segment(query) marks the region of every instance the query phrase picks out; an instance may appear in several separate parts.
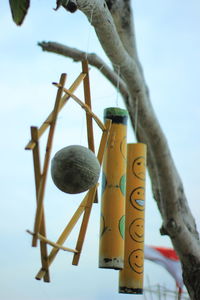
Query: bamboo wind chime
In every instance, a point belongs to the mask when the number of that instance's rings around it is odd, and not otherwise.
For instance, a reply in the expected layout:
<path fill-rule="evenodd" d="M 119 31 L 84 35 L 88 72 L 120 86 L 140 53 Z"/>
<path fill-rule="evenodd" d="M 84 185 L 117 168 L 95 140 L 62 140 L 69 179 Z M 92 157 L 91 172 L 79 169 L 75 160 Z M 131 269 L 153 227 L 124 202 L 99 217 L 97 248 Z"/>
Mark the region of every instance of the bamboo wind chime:
<path fill-rule="evenodd" d="M 142 143 L 127 144 L 126 139 L 127 125 L 126 127 L 128 114 L 126 110 L 118 108 L 107 108 L 104 112 L 104 120 L 111 119 L 112 123 L 103 163 L 102 190 L 100 231 L 99 254 L 99 267 L 103 268 L 119 270 L 119 293 L 130 294 L 143 294 L 144 254 L 144 223 L 145 201 L 146 154 L 146 145 Z"/>
<path fill-rule="evenodd" d="M 67 251 L 73 253 L 72 264 L 78 265 L 85 237 L 93 203 L 98 202 L 97 191 L 99 174 L 93 183 L 89 176 L 80 175 L 82 169 L 91 169 L 91 165 L 86 167 L 85 153 L 98 162 L 99 170 L 102 164 L 102 189 L 100 223 L 99 254 L 99 268 L 119 270 L 119 293 L 132 294 L 143 294 L 144 254 L 144 227 L 145 193 L 146 155 L 146 145 L 141 143 L 127 144 L 127 126 L 128 112 L 124 109 L 113 107 L 104 109 L 104 123 L 92 112 L 88 63 L 85 59 L 82 63 L 82 71 L 69 89 L 65 88 L 66 74 L 61 75 L 59 83 L 52 83 L 58 88 L 54 108 L 40 128 L 31 127 L 31 139 L 25 149 L 32 150 L 34 167 L 36 195 L 36 211 L 33 231 L 27 230 L 32 236 L 32 246 L 36 247 L 39 239 L 40 243 L 41 268 L 36 275 L 36 279 L 50 282 L 49 268 L 60 250 Z M 79 193 L 83 190 L 77 191 L 77 180 L 89 179 L 89 183 L 87 193 L 56 242 L 51 241 L 47 236 L 46 231 L 44 205 L 44 198 L 54 134 L 58 115 L 70 98 L 85 110 L 86 116 L 88 148 L 80 155 L 76 156 L 72 167 L 69 163 L 71 156 L 63 158 L 71 148 L 75 151 L 75 146 L 69 146 L 58 151 L 52 160 L 51 167 L 52 178 L 56 186 L 66 193 Z M 82 221 L 75 248 L 71 249 L 64 244 L 82 215 Z M 41 168 L 39 140 L 48 128 L 49 129 L 43 166 Z M 102 131 L 97 157 L 95 155 L 93 124 L 93 119 Z M 66 177 L 66 167 L 75 172 L 75 192 L 68 188 L 71 183 L 71 176 Z M 82 82 L 84 89 L 84 103 L 74 93 Z M 48 253 L 47 245 L 51 245 L 52 251 Z M 80 162 L 80 156 L 84 156 L 84 162 Z M 57 171 L 61 172 L 58 177 Z M 81 146 L 77 148 L 82 151 Z"/>
<path fill-rule="evenodd" d="M 109 120 L 104 125 L 98 117 L 92 112 L 91 105 L 90 87 L 89 78 L 88 62 L 85 59 L 82 63 L 82 71 L 69 89 L 65 89 L 66 74 L 61 75 L 59 83 L 53 83 L 58 89 L 54 108 L 40 128 L 35 127 L 31 127 L 31 140 L 24 149 L 32 150 L 34 167 L 36 194 L 36 205 L 37 203 L 33 233 L 30 230 L 26 231 L 33 236 L 32 242 L 32 246 L 36 248 L 38 240 L 40 240 L 40 244 L 41 262 L 42 266 L 35 278 L 41 281 L 42 277 L 45 282 L 50 282 L 49 267 L 60 250 L 68 251 L 73 253 L 72 265 L 78 265 L 81 253 L 83 244 L 85 237 L 93 202 L 97 202 L 97 191 L 98 183 L 91 187 L 77 209 L 69 222 L 56 242 L 50 241 L 46 236 L 46 232 L 44 208 L 44 196 L 47 178 L 47 173 L 49 166 L 54 134 L 58 115 L 61 110 L 70 98 L 80 105 L 84 109 L 86 113 L 88 148 L 94 152 L 93 118 L 102 131 L 102 135 L 97 156 L 100 166 L 102 163 L 103 157 L 111 124 Z M 72 249 L 62 246 L 83 213 L 83 217 L 75 249 Z M 44 159 L 43 168 L 41 168 L 40 161 L 40 155 L 39 140 L 49 126 L 49 132 L 47 140 L 46 151 Z M 83 81 L 85 103 L 81 101 L 78 97 L 74 95 L 74 92 L 77 88 Z M 49 255 L 47 251 L 47 243 L 53 247 Z"/>
<path fill-rule="evenodd" d="M 104 120 L 112 120 L 112 124 L 103 163 L 103 167 L 101 213 L 101 224 L 100 241 L 99 252 L 100 250 L 99 259 L 99 268 L 121 269 L 123 268 L 124 252 L 124 227 L 125 213 L 126 169 L 126 145 L 127 119 L 128 115 L 126 110 L 118 108 L 107 108 L 104 112 Z"/>
<path fill-rule="evenodd" d="M 146 145 L 141 143 L 127 144 L 127 171 L 125 215 L 126 215 L 125 226 L 124 255 L 124 268 L 119 273 L 119 293 L 136 294 L 143 294 L 143 284 L 144 262 L 144 221 L 145 199 L 145 182 L 146 152 Z"/>

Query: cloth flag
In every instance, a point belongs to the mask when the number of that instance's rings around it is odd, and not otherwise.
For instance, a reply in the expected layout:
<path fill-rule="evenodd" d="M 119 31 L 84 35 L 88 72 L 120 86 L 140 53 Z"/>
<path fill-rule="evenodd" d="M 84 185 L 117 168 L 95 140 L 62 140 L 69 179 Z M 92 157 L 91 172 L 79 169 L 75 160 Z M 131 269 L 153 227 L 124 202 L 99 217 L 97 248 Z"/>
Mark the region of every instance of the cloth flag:
<path fill-rule="evenodd" d="M 158 264 L 163 266 L 174 278 L 179 289 L 182 290 L 183 286 L 182 269 L 180 261 L 174 249 L 164 247 L 160 247 L 152 246 L 145 245 L 144 252 L 144 258 L 152 261 Z"/>

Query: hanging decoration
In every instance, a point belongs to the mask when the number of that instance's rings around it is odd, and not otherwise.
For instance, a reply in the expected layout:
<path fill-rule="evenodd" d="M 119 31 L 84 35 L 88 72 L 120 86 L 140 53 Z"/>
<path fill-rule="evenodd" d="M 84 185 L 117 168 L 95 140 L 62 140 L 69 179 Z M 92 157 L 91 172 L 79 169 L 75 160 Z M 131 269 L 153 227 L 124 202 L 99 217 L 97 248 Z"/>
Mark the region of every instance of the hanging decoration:
<path fill-rule="evenodd" d="M 112 124 L 103 163 L 102 188 L 101 211 L 101 225 L 100 234 L 99 257 L 99 268 L 121 269 L 123 268 L 124 254 L 124 223 L 125 207 L 126 161 L 126 146 L 127 124 L 127 120 L 128 114 L 126 110 L 112 107 L 104 110 L 104 116 L 105 120 L 112 120 Z"/>
<path fill-rule="evenodd" d="M 58 83 L 53 83 L 58 90 L 53 110 L 39 128 L 34 126 L 31 127 L 31 139 L 25 149 L 32 151 L 33 155 L 36 195 L 36 210 L 33 231 L 27 230 L 32 237 L 32 246 L 36 248 L 39 240 L 41 260 L 41 267 L 35 278 L 50 283 L 50 274 L 49 269 L 60 250 L 67 251 L 73 254 L 72 265 L 78 265 L 85 238 L 93 203 L 98 203 L 98 197 L 97 193 L 99 177 L 102 163 L 102 189 L 100 223 L 99 256 L 99 267 L 102 268 L 119 270 L 119 293 L 141 294 L 143 290 L 144 239 L 145 168 L 146 164 L 146 145 L 139 143 L 127 145 L 127 125 L 128 113 L 124 108 L 112 107 L 104 109 L 104 123 L 92 112 L 88 63 L 85 59 L 82 63 L 82 71 L 69 89 L 65 88 L 66 74 L 62 74 Z M 86 114 L 87 136 L 88 148 L 78 145 L 69 145 L 59 150 L 51 161 L 51 174 L 54 184 L 62 191 L 71 195 L 88 191 L 82 201 L 57 240 L 53 241 L 48 238 L 46 232 L 44 203 L 47 175 L 50 165 L 51 153 L 58 115 L 70 98 L 83 108 Z M 66 246 L 65 242 L 82 215 L 82 220 L 75 247 L 73 249 Z M 95 121 L 102 132 L 99 148 L 96 155 L 94 144 L 93 121 Z M 47 129 L 49 129 L 46 146 L 46 150 L 43 165 L 40 161 L 40 139 Z M 74 93 L 81 83 L 83 83 L 84 93 L 84 102 L 77 97 Z M 51 245 L 52 249 L 49 254 L 47 245 Z"/>
<path fill-rule="evenodd" d="M 52 160 L 51 167 L 51 173 L 54 184 L 62 191 L 66 193 L 75 194 L 87 191 L 89 189 L 98 182 L 99 177 L 100 173 L 100 165 L 98 160 L 93 152 L 89 149 L 85 147 L 78 145 L 71 145 L 63 148 L 57 152 Z"/>
<path fill-rule="evenodd" d="M 31 127 L 31 139 L 25 149 L 32 150 L 33 156 L 35 180 L 36 192 L 36 204 L 37 204 L 35 216 L 34 229 L 32 233 L 30 230 L 26 231 L 33 236 L 32 242 L 32 246 L 36 247 L 40 239 L 41 262 L 42 266 L 35 278 L 39 280 L 43 278 L 45 282 L 50 282 L 49 267 L 55 258 L 60 249 L 74 253 L 72 265 L 78 265 L 79 260 L 88 224 L 93 202 L 97 200 L 97 190 L 99 173 L 111 124 L 109 119 L 104 125 L 98 117 L 91 111 L 91 103 L 89 77 L 88 63 L 86 59 L 82 63 L 82 71 L 69 89 L 65 89 L 66 74 L 61 75 L 59 83 L 53 83 L 58 89 L 54 109 L 45 121 L 40 128 L 35 127 Z M 46 236 L 46 232 L 44 208 L 44 197 L 47 178 L 47 174 L 49 166 L 54 134 L 58 115 L 61 110 L 70 98 L 80 105 L 86 113 L 88 145 L 89 149 L 84 149 L 80 146 L 71 146 L 74 151 L 76 147 L 76 154 L 72 153 L 64 148 L 54 157 L 52 167 L 52 176 L 57 186 L 66 192 L 71 192 L 75 193 L 80 192 L 84 189 L 89 189 L 86 195 L 69 222 L 56 242 L 50 241 Z M 64 243 L 82 214 L 83 214 L 82 222 L 75 249 L 71 249 L 63 246 Z M 67 163 L 71 165 L 75 173 L 82 171 L 84 176 L 89 176 L 90 183 L 86 180 L 80 179 L 81 190 L 75 188 L 75 182 L 64 182 L 64 189 L 63 186 L 64 176 L 69 181 L 69 176 L 68 172 L 70 167 Z M 93 119 L 102 131 L 102 135 L 97 156 L 95 158 L 94 149 Z M 43 166 L 43 169 L 40 164 L 40 153 L 39 140 L 43 134 L 49 127 L 49 129 Z M 73 94 L 82 81 L 84 88 L 85 103 Z M 49 255 L 47 251 L 47 244 L 51 245 L 53 248 Z M 60 165 L 63 159 L 66 165 L 64 171 Z M 74 172 L 72 177 L 75 177 Z"/>
<path fill-rule="evenodd" d="M 119 292 L 129 294 L 143 294 L 143 284 L 144 262 L 144 221 L 145 199 L 146 155 L 146 145 L 141 143 L 127 144 L 127 175 L 126 188 L 125 231 L 125 240 L 124 244 L 125 248 L 124 253 L 124 267 L 119 274 Z"/>

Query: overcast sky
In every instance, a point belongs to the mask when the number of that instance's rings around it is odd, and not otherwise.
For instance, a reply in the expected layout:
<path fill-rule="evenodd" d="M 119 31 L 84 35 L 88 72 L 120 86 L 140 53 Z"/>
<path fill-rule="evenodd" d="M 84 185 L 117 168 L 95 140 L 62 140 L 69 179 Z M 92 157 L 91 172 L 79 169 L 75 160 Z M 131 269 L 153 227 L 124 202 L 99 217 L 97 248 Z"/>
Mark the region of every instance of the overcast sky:
<path fill-rule="evenodd" d="M 36 44 L 40 41 L 56 41 L 85 51 L 97 53 L 108 62 L 88 21 L 81 12 L 70 14 L 62 8 L 56 12 L 51 8 L 56 6 L 56 1 L 42 1 L 37 0 L 32 3 L 27 17 L 22 27 L 17 27 L 12 21 L 8 3 L 0 3 L 0 96 L 1 166 L 0 170 L 1 182 L 1 219 L 0 232 L 1 236 L 0 275 L 0 299 L 5 300 L 86 300 L 123 299 L 130 296 L 118 294 L 118 275 L 116 271 L 98 270 L 99 205 L 94 205 L 79 267 L 71 266 L 72 254 L 61 252 L 51 267 L 51 283 L 47 284 L 33 279 L 40 267 L 39 249 L 31 248 L 31 237 L 24 231 L 28 229 L 32 230 L 35 211 L 35 198 L 32 153 L 23 149 L 30 138 L 30 125 L 40 126 L 51 110 L 55 101 L 56 89 L 51 83 L 59 80 L 60 74 L 64 72 L 68 74 L 67 88 L 81 71 L 81 65 L 63 57 L 43 52 Z M 200 73 L 200 1 L 163 1 L 153 0 L 146 3 L 134 0 L 135 23 L 139 54 L 150 91 L 153 105 L 162 127 L 165 132 L 178 170 L 183 181 L 189 204 L 199 227 L 200 211 L 199 193 L 200 113 L 199 97 Z M 82 199 L 84 195 L 69 196 L 59 191 L 53 184 L 49 175 L 45 197 L 45 207 L 48 238 L 55 241 Z M 86 145 L 85 121 L 83 111 L 71 101 L 60 114 L 56 131 L 53 153 L 68 145 L 75 144 Z M 90 73 L 93 110 L 102 119 L 104 108 L 111 106 L 125 107 L 115 89 L 92 67 Z M 146 210 L 146 244 L 172 247 L 169 238 L 159 236 L 159 229 L 162 223 L 155 203 L 152 197 L 150 184 L 148 178 L 147 183 Z M 176 287 L 174 281 L 163 268 L 150 262 L 145 262 L 145 285 L 163 284 L 172 290 Z M 66 244 L 69 248 L 75 246 L 77 229 Z M 128 126 L 128 142 L 136 142 L 130 126 Z M 95 126 L 97 148 L 100 134 Z M 135 299 L 143 299 L 143 296 L 134 296 Z M 82 96 L 81 88 L 76 95 Z M 41 147 L 45 144 L 45 135 Z"/>

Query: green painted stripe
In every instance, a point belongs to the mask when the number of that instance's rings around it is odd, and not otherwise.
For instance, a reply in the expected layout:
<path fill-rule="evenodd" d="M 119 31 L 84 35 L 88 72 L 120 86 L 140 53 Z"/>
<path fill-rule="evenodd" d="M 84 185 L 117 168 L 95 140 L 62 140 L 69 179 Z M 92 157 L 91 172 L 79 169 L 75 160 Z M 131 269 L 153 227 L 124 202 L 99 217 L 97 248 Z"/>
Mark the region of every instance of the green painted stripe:
<path fill-rule="evenodd" d="M 126 117 L 128 116 L 128 111 L 124 109 L 116 107 L 110 107 L 105 109 L 104 110 L 104 118 L 108 118 L 113 116 L 117 116 Z"/>

